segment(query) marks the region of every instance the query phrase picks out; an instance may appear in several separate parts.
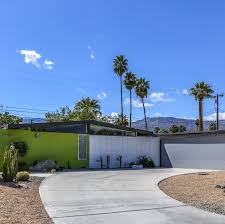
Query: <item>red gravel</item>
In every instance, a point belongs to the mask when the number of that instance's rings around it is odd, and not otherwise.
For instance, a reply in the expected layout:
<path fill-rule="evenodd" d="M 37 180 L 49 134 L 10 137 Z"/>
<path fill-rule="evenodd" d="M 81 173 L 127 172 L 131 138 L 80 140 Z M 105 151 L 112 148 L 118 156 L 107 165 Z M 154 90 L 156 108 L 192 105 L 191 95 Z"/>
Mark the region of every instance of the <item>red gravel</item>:
<path fill-rule="evenodd" d="M 6 184 L 0 178 L 0 223 L 3 224 L 43 224 L 53 224 L 52 220 L 48 216 L 42 203 L 39 194 L 39 186 L 43 178 L 31 177 L 29 182 L 24 182 L 29 188 L 16 188 L 11 184 Z"/>
<path fill-rule="evenodd" d="M 159 185 L 160 189 L 166 193 L 166 194 L 175 199 L 190 205 L 207 210 L 213 212 L 225 215 L 225 193 L 223 189 L 214 188 L 218 184 L 225 184 L 225 171 L 215 171 L 217 172 L 200 173 L 183 175 L 175 176 L 168 178 L 160 182 Z"/>

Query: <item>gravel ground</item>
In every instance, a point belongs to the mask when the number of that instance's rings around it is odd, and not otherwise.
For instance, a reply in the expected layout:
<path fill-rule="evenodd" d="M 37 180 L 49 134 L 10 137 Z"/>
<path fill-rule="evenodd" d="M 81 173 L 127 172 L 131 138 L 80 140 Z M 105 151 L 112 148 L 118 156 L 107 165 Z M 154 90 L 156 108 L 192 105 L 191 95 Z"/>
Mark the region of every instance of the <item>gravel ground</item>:
<path fill-rule="evenodd" d="M 28 186 L 28 188 L 22 188 L 24 187 L 18 188 L 15 184 L 9 183 L 4 183 L 0 176 L 0 223 L 3 224 L 18 224 L 16 223 L 23 224 L 53 224 L 53 223 L 47 214 L 41 201 L 39 194 L 39 186 L 41 182 L 44 178 L 36 177 L 30 177 L 30 180 L 27 182 L 19 182 Z"/>
<path fill-rule="evenodd" d="M 200 173 L 183 175 L 175 176 L 168 178 L 160 182 L 159 186 L 161 190 L 171 197 L 186 204 L 209 211 L 216 213 L 225 215 L 225 193 L 223 189 L 215 188 L 216 184 L 225 184 L 225 171 L 215 171 L 217 172 Z"/>

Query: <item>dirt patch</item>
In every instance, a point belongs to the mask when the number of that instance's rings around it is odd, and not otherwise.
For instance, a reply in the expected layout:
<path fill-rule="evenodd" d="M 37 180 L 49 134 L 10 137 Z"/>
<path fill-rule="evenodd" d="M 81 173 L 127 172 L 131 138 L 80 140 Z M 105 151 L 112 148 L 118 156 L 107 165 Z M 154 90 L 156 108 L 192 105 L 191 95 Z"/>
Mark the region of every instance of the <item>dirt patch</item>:
<path fill-rule="evenodd" d="M 27 188 L 19 188 L 14 184 L 4 183 L 0 177 L 0 223 L 9 224 L 23 223 L 30 224 L 53 224 L 53 223 L 47 214 L 39 196 L 39 186 L 41 182 L 44 178 L 36 177 L 30 177 L 30 181 L 26 182 L 19 182 L 25 184 L 29 187 Z"/>
<path fill-rule="evenodd" d="M 171 197 L 177 200 L 198 208 L 204 209 L 216 213 L 225 215 L 225 194 L 224 190 L 214 187 L 218 184 L 225 184 L 225 171 L 216 171 L 216 172 L 189 174 L 176 176 L 168 178 L 160 182 L 159 186 L 161 190 Z"/>

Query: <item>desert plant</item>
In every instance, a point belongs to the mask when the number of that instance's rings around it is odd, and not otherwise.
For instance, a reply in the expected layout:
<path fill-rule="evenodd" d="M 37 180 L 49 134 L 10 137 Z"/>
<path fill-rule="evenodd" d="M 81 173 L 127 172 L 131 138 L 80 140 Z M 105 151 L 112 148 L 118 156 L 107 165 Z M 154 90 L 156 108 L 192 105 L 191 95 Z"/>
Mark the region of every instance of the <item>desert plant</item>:
<path fill-rule="evenodd" d="M 19 161 L 18 164 L 18 171 L 20 171 L 27 170 L 28 166 L 26 162 L 22 161 Z"/>
<path fill-rule="evenodd" d="M 21 156 L 21 157 L 26 155 L 27 154 L 28 148 L 25 142 L 15 142 L 13 143 L 15 147 L 18 151 L 19 152 L 19 156 Z"/>
<path fill-rule="evenodd" d="M 16 176 L 16 180 L 19 181 L 28 181 L 29 179 L 29 173 L 26 171 L 20 171 L 22 172 L 18 172 Z"/>
<path fill-rule="evenodd" d="M 18 150 L 16 150 L 14 145 L 13 145 L 6 147 L 4 155 L 3 168 L 3 180 L 6 182 L 10 182 L 15 180 L 16 179 L 16 175 L 18 170 Z"/>
<path fill-rule="evenodd" d="M 144 156 L 139 156 L 137 161 L 136 164 L 139 165 L 143 165 L 144 168 L 148 168 L 155 167 L 154 161 L 149 157 L 148 158 L 145 154 Z"/>

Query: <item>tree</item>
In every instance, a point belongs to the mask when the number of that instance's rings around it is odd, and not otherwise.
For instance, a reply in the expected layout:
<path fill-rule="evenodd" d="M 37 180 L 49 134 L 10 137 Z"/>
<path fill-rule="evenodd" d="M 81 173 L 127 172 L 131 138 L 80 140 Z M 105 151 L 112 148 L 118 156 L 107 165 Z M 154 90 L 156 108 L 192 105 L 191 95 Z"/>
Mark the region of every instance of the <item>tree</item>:
<path fill-rule="evenodd" d="M 172 133 L 179 133 L 186 132 L 186 127 L 182 125 L 173 125 L 169 128 L 169 132 Z"/>
<path fill-rule="evenodd" d="M 100 117 L 101 113 L 101 110 L 100 105 L 98 100 L 92 99 L 88 97 L 87 98 L 83 98 L 79 101 L 76 104 L 74 108 L 73 115 L 78 120 L 96 120 Z"/>
<path fill-rule="evenodd" d="M 130 127 L 132 127 L 132 88 L 133 90 L 136 84 L 136 78 L 135 74 L 134 74 L 130 72 L 128 72 L 125 77 L 124 82 L 125 87 L 129 90 L 130 96 Z"/>
<path fill-rule="evenodd" d="M 159 127 L 155 127 L 154 130 L 155 133 L 158 133 L 161 129 Z"/>
<path fill-rule="evenodd" d="M 0 125 L 16 124 L 18 124 L 23 121 L 23 119 L 17 116 L 13 115 L 12 115 L 8 112 L 3 112 L 5 113 L 0 113 Z"/>
<path fill-rule="evenodd" d="M 122 120 L 123 118 L 123 91 L 122 78 L 123 74 L 127 71 L 128 64 L 128 60 L 122 55 L 118 56 L 116 56 L 116 57 L 113 61 L 113 67 L 114 71 L 118 76 L 120 79 L 120 87 L 121 103 L 121 110 Z"/>
<path fill-rule="evenodd" d="M 120 114 L 116 117 L 114 117 L 114 122 L 113 123 L 117 125 L 129 126 L 128 125 L 128 120 L 126 116 L 127 115 L 123 115 L 123 118 L 121 114 Z"/>
<path fill-rule="evenodd" d="M 158 132 L 159 134 L 162 133 L 169 133 L 168 129 L 160 129 Z"/>
<path fill-rule="evenodd" d="M 199 131 L 199 119 L 196 119 L 195 123 L 197 131 Z"/>
<path fill-rule="evenodd" d="M 210 131 L 214 131 L 217 130 L 217 127 L 215 123 L 211 123 L 208 127 L 209 132 Z"/>
<path fill-rule="evenodd" d="M 209 98 L 211 98 L 214 92 L 211 86 L 208 84 L 204 82 L 197 82 L 190 90 L 190 95 L 194 96 L 195 100 L 199 102 L 199 130 L 202 131 L 203 131 L 203 100 Z"/>
<path fill-rule="evenodd" d="M 136 84 L 135 91 L 137 96 L 140 97 L 140 98 L 142 102 L 144 112 L 145 126 L 146 130 L 148 130 L 147 122 L 146 113 L 144 101 L 144 98 L 148 96 L 148 91 L 150 87 L 149 82 L 150 81 L 147 81 L 143 78 L 139 78 L 141 79 L 137 79 Z"/>
<path fill-rule="evenodd" d="M 52 112 L 49 112 L 45 114 L 45 118 L 46 122 L 60 122 L 72 120 L 74 115 L 71 110 L 70 110 L 68 106 L 64 106 L 66 107 L 60 107 L 60 109 L 55 112 L 51 113 Z"/>

